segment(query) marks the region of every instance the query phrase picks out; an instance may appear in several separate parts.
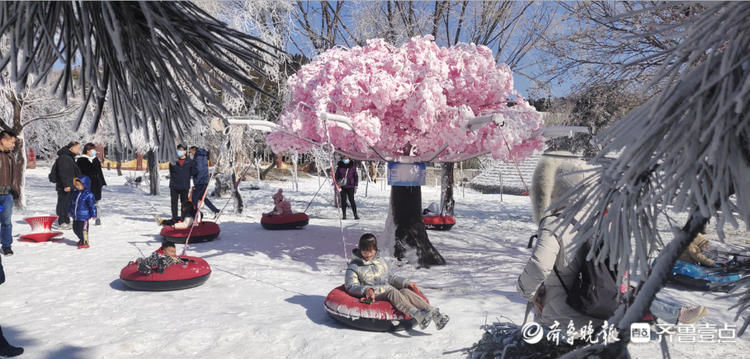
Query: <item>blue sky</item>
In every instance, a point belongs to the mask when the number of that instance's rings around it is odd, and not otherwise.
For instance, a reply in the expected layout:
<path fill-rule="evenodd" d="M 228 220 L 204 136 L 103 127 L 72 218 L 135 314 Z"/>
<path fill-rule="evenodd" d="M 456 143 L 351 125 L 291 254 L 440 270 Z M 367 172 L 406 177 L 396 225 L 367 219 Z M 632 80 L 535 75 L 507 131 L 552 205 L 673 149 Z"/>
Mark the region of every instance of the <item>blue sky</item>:
<path fill-rule="evenodd" d="M 528 98 L 530 95 L 530 89 L 532 86 L 532 81 L 528 78 L 515 72 L 514 75 L 514 83 L 516 88 L 523 96 Z M 542 57 L 533 50 L 521 61 L 520 65 L 525 66 L 524 73 L 534 73 L 539 71 L 539 67 L 533 64 Z M 554 97 L 559 97 L 567 95 L 570 91 L 570 84 L 566 83 L 560 84 L 550 84 L 551 88 L 551 95 Z M 344 7 L 344 13 L 342 18 L 349 28 L 354 28 L 354 19 L 350 12 L 353 7 Z M 301 44 L 309 44 L 307 37 L 297 32 L 293 32 L 293 40 L 302 47 L 305 47 Z M 287 51 L 291 54 L 298 54 L 301 52 L 290 42 L 287 47 Z M 308 2 L 304 3 L 319 10 L 319 2 Z M 304 55 L 310 57 L 314 57 L 314 52 L 305 48 Z M 315 14 L 312 18 L 312 23 L 320 23 L 320 17 Z M 425 2 L 426 7 L 434 6 L 434 2 Z M 339 41 L 339 45 L 346 46 L 343 41 Z M 493 49 L 494 54 L 497 49 Z"/>

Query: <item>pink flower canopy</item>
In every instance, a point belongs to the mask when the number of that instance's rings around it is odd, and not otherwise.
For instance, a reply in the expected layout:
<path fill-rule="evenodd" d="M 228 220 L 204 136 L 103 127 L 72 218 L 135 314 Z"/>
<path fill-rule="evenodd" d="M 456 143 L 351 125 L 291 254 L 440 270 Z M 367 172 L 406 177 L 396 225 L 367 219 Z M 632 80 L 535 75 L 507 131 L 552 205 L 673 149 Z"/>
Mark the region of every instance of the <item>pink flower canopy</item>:
<path fill-rule="evenodd" d="M 489 153 L 496 159 L 522 159 L 543 148 L 541 115 L 513 90 L 512 72 L 506 64 L 497 65 L 490 48 L 463 43 L 450 47 L 439 47 L 430 35 L 415 38 L 399 47 L 391 46 L 382 39 L 369 40 L 364 47 L 330 49 L 305 65 L 287 81 L 290 100 L 285 106 L 279 119 L 280 130 L 269 133 L 268 140 L 274 151 L 307 151 L 315 144 L 327 143 L 326 128 L 330 135 L 330 141 L 337 150 L 360 159 L 377 159 L 378 153 L 390 160 L 408 157 L 415 161 L 449 162 Z M 492 122 L 474 131 L 467 129 L 468 122 L 475 116 L 500 113 L 501 123 Z M 350 118 L 352 128 L 339 126 L 331 121 L 325 121 L 322 113 L 334 114 Z"/>

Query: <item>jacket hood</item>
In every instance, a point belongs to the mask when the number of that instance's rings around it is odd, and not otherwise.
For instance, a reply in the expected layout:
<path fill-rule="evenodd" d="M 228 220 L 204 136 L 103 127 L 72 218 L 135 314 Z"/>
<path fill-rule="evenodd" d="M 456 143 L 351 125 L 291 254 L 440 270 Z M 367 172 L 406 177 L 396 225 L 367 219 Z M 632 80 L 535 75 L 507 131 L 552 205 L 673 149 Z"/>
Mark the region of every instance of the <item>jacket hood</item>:
<path fill-rule="evenodd" d="M 77 177 L 77 180 L 81 181 L 83 184 L 86 191 L 91 191 L 91 179 L 87 176 L 79 176 L 81 177 Z M 74 178 L 74 184 L 76 180 Z"/>
<path fill-rule="evenodd" d="M 56 153 L 60 156 L 64 155 L 68 155 L 72 157 L 73 157 L 77 156 L 67 147 L 63 147 Z"/>
<path fill-rule="evenodd" d="M 354 263 L 355 263 L 359 265 L 363 265 L 372 263 L 375 260 L 380 258 L 380 250 L 376 251 L 376 253 L 369 261 L 365 261 L 361 254 L 359 250 L 359 248 L 354 248 L 352 251 L 353 255 L 351 261 L 349 262 Z"/>
<path fill-rule="evenodd" d="M 207 150 L 202 148 L 199 148 L 196 150 L 195 157 L 202 156 L 207 156 Z"/>

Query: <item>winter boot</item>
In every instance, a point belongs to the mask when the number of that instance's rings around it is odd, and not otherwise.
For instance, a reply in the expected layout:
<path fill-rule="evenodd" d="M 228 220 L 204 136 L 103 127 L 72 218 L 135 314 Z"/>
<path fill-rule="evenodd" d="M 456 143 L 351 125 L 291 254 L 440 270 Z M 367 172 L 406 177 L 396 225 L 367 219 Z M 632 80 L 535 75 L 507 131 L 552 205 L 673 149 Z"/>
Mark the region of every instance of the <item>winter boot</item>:
<path fill-rule="evenodd" d="M 355 209 L 354 214 L 354 218 L 355 220 L 359 220 L 360 218 L 357 213 Z"/>
<path fill-rule="evenodd" d="M 24 349 L 20 347 L 16 347 L 9 344 L 5 338 L 2 332 L 2 328 L 0 326 L 0 357 L 14 357 L 20 355 L 24 352 Z"/>
<path fill-rule="evenodd" d="M 84 240 L 86 241 L 83 241 L 83 246 L 80 248 L 89 248 L 90 246 L 88 240 Z"/>
<path fill-rule="evenodd" d="M 342 207 L 342 219 L 345 220 L 346 220 L 346 209 Z"/>
<path fill-rule="evenodd" d="M 685 324 L 690 324 L 694 323 L 706 315 L 708 311 L 704 306 L 684 306 L 680 309 L 680 313 L 678 317 L 678 322 Z"/>
<path fill-rule="evenodd" d="M 8 247 L 3 246 L 2 249 L 2 254 L 6 256 L 10 256 L 14 254 L 14 253 L 11 248 L 11 247 L 8 246 Z"/>
<path fill-rule="evenodd" d="M 433 311 L 428 309 L 423 309 L 419 310 L 415 308 L 411 313 L 413 318 L 417 320 L 417 322 L 422 330 L 426 329 L 429 325 L 429 324 L 432 319 L 433 315 Z"/>
<path fill-rule="evenodd" d="M 440 313 L 439 308 L 433 308 L 432 313 L 433 313 L 432 318 L 432 319 L 435 324 L 437 329 L 439 330 L 443 329 L 448 322 L 450 318 L 446 315 Z"/>
<path fill-rule="evenodd" d="M 83 240 L 79 240 L 77 246 L 78 249 L 86 248 L 84 246 L 84 242 Z"/>

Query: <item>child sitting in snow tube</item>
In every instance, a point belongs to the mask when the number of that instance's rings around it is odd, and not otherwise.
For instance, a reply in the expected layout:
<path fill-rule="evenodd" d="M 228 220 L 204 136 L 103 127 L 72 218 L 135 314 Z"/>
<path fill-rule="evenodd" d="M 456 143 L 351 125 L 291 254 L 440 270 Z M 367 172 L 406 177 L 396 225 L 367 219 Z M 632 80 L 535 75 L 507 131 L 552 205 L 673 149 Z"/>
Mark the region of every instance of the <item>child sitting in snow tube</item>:
<path fill-rule="evenodd" d="M 439 331 L 449 322 L 449 316 L 440 313 L 439 309 L 430 305 L 419 293 L 419 289 L 415 283 L 394 275 L 390 273 L 387 265 L 378 252 L 376 237 L 369 232 L 361 236 L 358 247 L 353 252 L 353 257 L 348 266 L 345 278 L 345 290 L 351 296 L 367 303 L 387 301 L 402 314 L 414 317 L 422 330 L 426 329 L 432 320 Z M 346 303 L 331 303 L 330 300 L 336 289 L 327 298 L 325 305 L 327 312 L 335 319 L 349 325 L 368 330 L 383 330 L 379 325 L 378 320 L 385 321 L 389 327 L 391 318 L 382 318 L 382 314 L 368 308 L 347 306 Z M 368 323 L 366 319 L 376 319 L 372 323 Z"/>
<path fill-rule="evenodd" d="M 433 202 L 427 207 L 423 211 L 423 221 L 425 225 L 426 229 L 435 230 L 449 230 L 455 225 L 456 221 L 454 217 L 450 216 L 441 216 L 438 207 L 437 203 Z"/>
<path fill-rule="evenodd" d="M 730 283 L 740 279 L 740 276 L 736 274 L 722 274 L 720 271 L 708 269 L 725 267 L 728 265 L 716 263 L 713 259 L 707 257 L 703 252 L 709 248 L 710 244 L 708 240 L 702 235 L 707 233 L 707 222 L 686 249 L 680 256 L 673 269 L 671 280 L 688 287 L 700 290 L 728 290 L 729 286 L 720 286 L 723 288 L 716 288 L 716 285 L 722 283 Z"/>
<path fill-rule="evenodd" d="M 147 257 L 131 262 L 121 271 L 120 278 L 125 285 L 135 290 L 159 291 L 185 289 L 201 285 L 207 280 L 211 272 L 209 265 L 202 258 L 183 256 L 178 258 L 174 243 L 164 241 L 159 249 Z"/>
<path fill-rule="evenodd" d="M 155 216 L 156 223 L 162 226 L 161 235 L 165 240 L 177 243 L 185 243 L 188 234 L 190 234 L 190 243 L 210 241 L 218 237 L 220 230 L 219 226 L 214 222 L 201 222 L 202 215 L 195 208 L 189 200 L 183 206 L 181 219 L 175 220 L 171 219 L 163 220 L 159 216 Z M 193 226 L 194 221 L 198 222 Z M 191 226 L 193 227 L 191 233 Z"/>
<path fill-rule="evenodd" d="M 274 202 L 274 209 L 270 212 L 264 213 L 261 219 L 261 225 L 266 229 L 297 229 L 306 226 L 309 222 L 309 217 L 304 213 L 293 213 L 292 211 L 290 202 L 284 199 L 282 188 L 278 190 L 272 197 Z"/>

